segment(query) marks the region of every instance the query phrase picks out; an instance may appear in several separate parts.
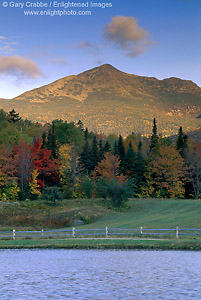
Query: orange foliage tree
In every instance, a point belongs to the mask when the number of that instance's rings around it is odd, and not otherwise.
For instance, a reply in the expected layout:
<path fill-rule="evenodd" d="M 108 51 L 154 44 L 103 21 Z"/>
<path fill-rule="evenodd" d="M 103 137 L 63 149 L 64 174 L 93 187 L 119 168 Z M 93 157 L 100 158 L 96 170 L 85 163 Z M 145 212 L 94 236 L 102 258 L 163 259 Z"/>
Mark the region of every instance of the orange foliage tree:
<path fill-rule="evenodd" d="M 98 163 L 99 164 L 95 167 L 93 175 L 94 178 L 102 177 L 107 178 L 110 180 L 117 178 L 117 179 L 120 184 L 127 178 L 122 174 L 120 174 L 119 169 L 121 161 L 120 161 L 118 156 L 114 156 L 114 155 L 110 153 L 106 153 L 104 159 Z"/>
<path fill-rule="evenodd" d="M 143 190 L 142 195 L 147 196 L 167 198 L 178 198 L 184 196 L 184 172 L 185 174 L 184 167 L 184 160 L 176 149 L 172 146 L 162 145 L 158 150 L 158 154 L 150 157 L 149 163 L 146 175 L 146 179 L 147 185 Z"/>

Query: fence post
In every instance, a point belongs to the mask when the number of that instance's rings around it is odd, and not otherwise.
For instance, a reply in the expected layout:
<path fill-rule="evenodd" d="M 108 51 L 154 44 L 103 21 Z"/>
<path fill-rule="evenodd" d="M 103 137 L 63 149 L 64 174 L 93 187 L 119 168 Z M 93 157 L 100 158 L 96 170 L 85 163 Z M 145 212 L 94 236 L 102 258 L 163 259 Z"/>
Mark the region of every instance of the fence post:
<path fill-rule="evenodd" d="M 15 229 L 13 229 L 13 240 L 15 240 Z"/>
<path fill-rule="evenodd" d="M 73 227 L 72 230 L 72 235 L 75 239 L 75 227 Z"/>
<path fill-rule="evenodd" d="M 180 237 L 179 236 L 179 229 L 177 225 L 176 230 L 176 238 Z"/>
<path fill-rule="evenodd" d="M 140 227 L 140 234 L 143 234 L 142 227 Z"/>
<path fill-rule="evenodd" d="M 41 229 L 41 235 L 43 238 L 44 234 L 44 229 Z"/>
<path fill-rule="evenodd" d="M 106 231 L 105 232 L 106 234 L 106 238 L 108 238 L 108 227 L 106 225 Z"/>

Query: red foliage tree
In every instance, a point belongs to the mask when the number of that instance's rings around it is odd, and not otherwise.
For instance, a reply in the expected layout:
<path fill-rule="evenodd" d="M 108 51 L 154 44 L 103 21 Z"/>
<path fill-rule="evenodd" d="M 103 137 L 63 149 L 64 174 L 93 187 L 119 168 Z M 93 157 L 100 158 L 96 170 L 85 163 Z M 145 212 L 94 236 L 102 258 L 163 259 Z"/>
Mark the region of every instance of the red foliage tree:
<path fill-rule="evenodd" d="M 38 184 L 42 187 L 46 185 L 53 185 L 57 182 L 59 177 L 58 173 L 59 169 L 59 164 L 57 159 L 51 159 L 51 151 L 46 148 L 41 149 L 42 144 L 42 140 L 38 138 L 32 145 L 27 145 L 27 143 L 23 141 L 19 145 L 15 146 L 13 160 L 16 167 L 16 174 L 18 178 L 21 190 L 23 190 L 26 184 L 31 181 L 31 175 L 34 170 L 38 170 L 39 174 L 37 180 Z"/>

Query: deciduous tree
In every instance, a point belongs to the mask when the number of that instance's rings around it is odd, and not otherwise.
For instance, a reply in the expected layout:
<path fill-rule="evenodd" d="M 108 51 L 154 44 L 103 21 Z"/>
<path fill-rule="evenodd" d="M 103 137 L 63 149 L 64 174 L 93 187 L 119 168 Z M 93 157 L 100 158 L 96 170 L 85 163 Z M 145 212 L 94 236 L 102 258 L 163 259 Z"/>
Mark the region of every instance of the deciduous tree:
<path fill-rule="evenodd" d="M 178 152 L 173 146 L 169 146 L 163 145 L 158 150 L 158 154 L 150 157 L 148 168 L 146 175 L 147 185 L 147 190 L 146 188 L 147 195 L 155 197 L 171 198 L 171 197 L 175 198 L 179 198 L 184 196 L 184 160 Z"/>
<path fill-rule="evenodd" d="M 197 199 L 200 197 L 201 191 L 201 143 L 197 141 L 195 141 L 192 147 L 184 150 L 184 156 L 187 168 L 187 177 L 193 187 L 194 195 L 195 199 Z"/>

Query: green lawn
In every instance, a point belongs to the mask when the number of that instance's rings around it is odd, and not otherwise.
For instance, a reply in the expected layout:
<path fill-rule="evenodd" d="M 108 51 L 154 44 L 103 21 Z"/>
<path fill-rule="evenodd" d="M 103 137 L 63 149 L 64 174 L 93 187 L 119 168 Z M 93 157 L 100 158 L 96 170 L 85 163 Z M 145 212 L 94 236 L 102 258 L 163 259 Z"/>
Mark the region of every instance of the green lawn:
<path fill-rule="evenodd" d="M 110 228 L 140 228 L 141 226 L 145 228 L 176 228 L 177 225 L 180 228 L 201 228 L 201 201 L 189 200 L 181 200 L 141 199 L 132 199 L 127 204 L 127 208 L 119 210 L 113 209 L 105 204 L 100 200 L 96 199 L 85 200 L 86 199 L 66 200 L 58 202 L 57 203 L 56 207 L 47 205 L 41 202 L 33 201 L 28 207 L 21 203 L 16 207 L 12 206 L 0 207 L 0 231 L 10 229 L 25 230 L 55 228 L 64 228 L 73 226 L 73 220 L 80 219 L 86 223 L 80 228 L 104 228 L 107 226 Z"/>
<path fill-rule="evenodd" d="M 175 228 L 177 225 L 181 228 L 201 228 L 201 201 L 189 200 L 171 200 L 149 199 L 134 199 L 129 202 L 130 208 L 121 212 L 115 211 L 111 211 L 106 214 L 95 222 L 84 226 L 88 228 L 104 228 L 106 225 L 110 228 L 138 228 L 141 226 L 147 228 Z"/>
<path fill-rule="evenodd" d="M 172 200 L 150 199 L 133 199 L 128 202 L 128 207 L 120 210 L 111 209 L 101 202 L 90 200 L 83 200 L 67 201 L 61 205 L 58 204 L 57 208 L 52 207 L 49 215 L 55 214 L 56 221 L 61 215 L 64 219 L 68 214 L 76 219 L 83 215 L 85 220 L 94 222 L 80 226 L 74 226 L 78 229 L 90 228 L 93 229 L 105 228 L 107 226 L 110 228 L 140 228 L 141 226 L 144 228 L 176 228 L 177 225 L 180 228 L 201 228 L 201 201 L 189 200 Z M 201 237 L 186 237 L 180 236 L 178 240 L 173 236 L 163 240 L 163 236 L 157 240 L 146 239 L 145 237 L 136 237 L 133 239 L 113 239 L 110 235 L 109 239 L 86 239 L 74 238 L 36 239 L 22 239 L 16 238 L 16 240 L 0 240 L 0 248 L 65 248 L 70 249 L 75 248 L 88 249 L 94 248 L 135 249 L 157 249 L 194 250 L 201 250 Z M 41 216 L 37 221 L 37 217 L 46 214 L 45 210 L 50 210 L 46 207 L 38 207 L 36 212 L 37 205 L 34 203 L 34 216 L 38 228 L 42 229 L 39 225 L 42 220 Z M 35 226 L 26 227 L 21 224 L 14 227 L 2 225 L 0 230 L 14 228 L 17 230 L 36 229 Z M 13 216 L 18 220 L 24 210 L 19 207 Z M 30 215 L 33 213 L 30 207 Z M 9 217 L 11 212 L 7 211 Z M 25 216 L 28 220 L 29 215 Z"/>
<path fill-rule="evenodd" d="M 65 249 L 137 249 L 174 250 L 201 250 L 201 240 L 178 240 L 174 239 L 168 240 L 137 240 L 131 239 L 127 240 L 119 239 L 120 240 L 112 239 L 76 239 L 57 239 L 53 240 L 49 239 L 33 240 L 0 240 L 0 249 L 20 249 L 27 248 L 31 249 L 38 248 L 51 248 L 56 249 L 60 248 Z"/>

